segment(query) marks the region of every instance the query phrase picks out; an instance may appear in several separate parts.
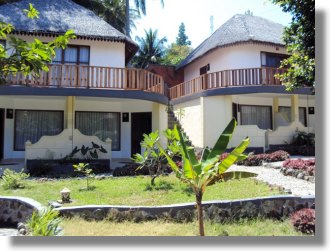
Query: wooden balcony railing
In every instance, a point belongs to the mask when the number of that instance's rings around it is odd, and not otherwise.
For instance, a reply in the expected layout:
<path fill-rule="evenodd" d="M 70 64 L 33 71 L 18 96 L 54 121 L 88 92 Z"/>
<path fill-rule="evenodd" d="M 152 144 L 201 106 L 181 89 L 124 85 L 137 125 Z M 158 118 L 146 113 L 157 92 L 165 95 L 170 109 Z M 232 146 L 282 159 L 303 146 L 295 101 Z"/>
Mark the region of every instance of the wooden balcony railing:
<path fill-rule="evenodd" d="M 69 65 L 53 64 L 49 64 L 49 72 L 41 72 L 40 77 L 36 78 L 29 75 L 25 76 L 21 73 L 19 73 L 15 76 L 8 76 L 6 80 L 7 85 L 24 85 L 40 87 L 55 87 L 78 88 L 89 88 L 112 89 L 135 90 L 140 90 L 154 92 L 165 95 L 165 90 L 163 77 L 152 73 L 142 69 L 128 68 L 117 68 L 93 66 Z"/>
<path fill-rule="evenodd" d="M 284 72 L 284 70 L 276 68 L 263 67 L 261 68 L 239 69 L 231 70 L 227 70 L 211 73 L 205 74 L 198 77 L 189 81 L 182 83 L 173 87 L 169 89 L 169 95 L 170 99 L 178 98 L 200 92 L 204 90 L 227 87 L 244 86 L 250 86 L 273 85 L 281 85 L 281 83 L 278 79 L 274 77 L 275 74 Z"/>

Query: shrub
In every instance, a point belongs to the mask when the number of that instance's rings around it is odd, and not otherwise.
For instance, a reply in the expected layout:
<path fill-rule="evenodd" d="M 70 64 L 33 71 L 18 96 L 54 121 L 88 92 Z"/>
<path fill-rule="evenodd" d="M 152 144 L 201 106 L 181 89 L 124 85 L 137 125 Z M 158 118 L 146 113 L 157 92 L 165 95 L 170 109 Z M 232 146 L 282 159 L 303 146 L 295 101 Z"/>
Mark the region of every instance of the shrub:
<path fill-rule="evenodd" d="M 315 175 L 315 159 L 310 159 L 306 160 L 300 159 L 289 159 L 283 162 L 283 167 L 288 169 L 289 168 L 296 169 L 308 172 L 309 175 Z"/>
<path fill-rule="evenodd" d="M 29 174 L 24 173 L 23 170 L 23 168 L 20 172 L 16 172 L 14 171 L 9 169 L 5 169 L 3 173 L 2 180 L 2 185 L 4 189 L 14 189 L 23 188 L 25 187 L 24 182 L 25 179 L 29 177 Z"/>
<path fill-rule="evenodd" d="M 237 162 L 237 165 L 256 166 L 261 166 L 263 162 L 272 162 L 283 161 L 289 158 L 290 156 L 288 152 L 281 150 L 276 151 L 271 153 L 258 154 L 254 155 L 254 154 L 247 157 L 245 160 Z"/>
<path fill-rule="evenodd" d="M 304 208 L 293 213 L 290 218 L 291 222 L 297 231 L 299 231 L 306 234 L 314 234 L 315 232 L 315 210 L 313 209 L 308 208 Z"/>
<path fill-rule="evenodd" d="M 27 226 L 29 235 L 36 236 L 56 236 L 60 234 L 62 230 L 59 226 L 63 218 L 59 217 L 59 212 L 54 210 L 50 207 L 47 208 L 40 211 L 34 211 L 31 217 L 27 222 Z"/>

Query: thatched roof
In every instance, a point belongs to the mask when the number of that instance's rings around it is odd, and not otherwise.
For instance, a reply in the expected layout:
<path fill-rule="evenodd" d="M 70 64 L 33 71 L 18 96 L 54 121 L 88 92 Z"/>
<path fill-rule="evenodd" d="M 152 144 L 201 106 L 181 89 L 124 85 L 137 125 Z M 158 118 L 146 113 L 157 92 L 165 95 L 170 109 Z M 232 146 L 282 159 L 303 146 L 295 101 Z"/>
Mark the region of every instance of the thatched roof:
<path fill-rule="evenodd" d="M 201 57 L 211 51 L 217 48 L 240 43 L 247 42 L 252 42 L 272 44 L 284 46 L 284 43 L 282 39 L 282 35 L 284 30 L 284 26 L 261 17 L 254 16 L 237 14 L 230 19 L 219 28 L 208 38 L 187 56 L 187 58 L 180 63 L 177 68 L 181 68 Z"/>
<path fill-rule="evenodd" d="M 123 34 L 89 10 L 77 4 L 70 0 L 23 0 L 12 3 L 5 4 L 0 6 L 0 21 L 11 23 L 15 28 L 14 33 L 18 34 L 37 35 L 56 35 L 63 34 L 69 29 L 73 29 L 78 38 L 85 39 L 120 42 L 125 43 L 126 57 L 126 61 L 127 61 L 134 56 L 138 49 L 138 45 L 127 36 Z M 25 13 L 21 10 L 28 9 L 30 2 L 40 13 L 39 18 L 31 20 L 27 18 Z"/>

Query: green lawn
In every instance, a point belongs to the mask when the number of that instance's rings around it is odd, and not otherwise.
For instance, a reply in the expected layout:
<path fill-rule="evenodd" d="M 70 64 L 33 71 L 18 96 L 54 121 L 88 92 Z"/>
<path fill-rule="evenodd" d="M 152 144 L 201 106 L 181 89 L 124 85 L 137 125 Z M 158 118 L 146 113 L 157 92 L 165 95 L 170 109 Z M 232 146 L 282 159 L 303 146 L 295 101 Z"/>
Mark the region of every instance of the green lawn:
<path fill-rule="evenodd" d="M 64 236 L 194 236 L 198 235 L 198 231 L 197 222 L 184 223 L 180 223 L 161 221 L 153 221 L 136 223 L 127 221 L 119 223 L 110 222 L 105 220 L 100 222 L 92 221 L 87 221 L 77 218 L 70 219 L 64 219 L 61 225 L 64 231 Z M 243 220 L 222 224 L 205 221 L 205 232 L 206 236 L 217 236 L 221 235 L 238 236 L 302 236 L 303 234 L 296 231 L 288 219 L 281 221 L 269 219 L 265 219 L 255 218 L 257 219 Z"/>
<path fill-rule="evenodd" d="M 130 205 L 134 206 L 141 205 L 149 206 L 158 205 L 165 205 L 189 202 L 195 202 L 195 197 L 191 190 L 186 184 L 182 184 L 174 175 L 160 177 L 156 179 L 156 188 L 150 190 L 150 177 L 146 176 L 107 178 L 103 180 L 93 180 L 91 184 L 95 189 L 87 191 L 85 190 L 86 184 L 86 179 L 71 179 L 48 181 L 40 181 L 29 179 L 26 182 L 26 187 L 23 189 L 9 190 L 5 190 L 0 185 L 0 195 L 29 197 L 45 205 L 50 201 L 60 200 L 60 191 L 65 187 L 71 190 L 71 195 L 72 203 L 64 204 L 69 206 L 80 205 Z M 237 180 L 232 180 L 225 182 L 220 182 L 207 188 L 203 200 L 227 200 L 247 198 L 280 194 L 279 190 L 272 190 L 264 183 L 258 182 L 251 178 Z"/>

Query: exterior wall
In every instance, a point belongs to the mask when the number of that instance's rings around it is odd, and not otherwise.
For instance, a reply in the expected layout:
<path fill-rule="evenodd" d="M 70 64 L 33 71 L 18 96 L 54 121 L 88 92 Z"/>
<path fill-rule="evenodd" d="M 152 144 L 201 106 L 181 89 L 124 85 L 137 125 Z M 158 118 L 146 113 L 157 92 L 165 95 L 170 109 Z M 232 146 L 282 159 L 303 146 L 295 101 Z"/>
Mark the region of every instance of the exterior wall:
<path fill-rule="evenodd" d="M 0 96 L 0 108 L 12 109 L 16 110 L 17 109 L 42 110 L 54 110 L 65 111 L 66 97 L 47 97 L 25 96 Z M 14 119 L 9 119 L 5 118 L 4 147 L 4 159 L 9 158 L 7 159 L 16 158 L 24 158 L 26 152 L 22 151 L 14 151 Z M 65 117 L 64 119 L 64 124 L 66 124 Z"/>
<path fill-rule="evenodd" d="M 130 99 L 111 98 L 87 97 L 76 97 L 74 107 L 75 111 L 88 111 L 111 112 L 126 112 L 130 113 L 135 112 L 152 112 L 152 131 L 157 130 L 162 131 L 166 129 L 167 125 L 167 114 L 165 110 L 166 106 L 149 101 Z M 68 120 L 67 101 L 67 97 L 34 96 L 0 96 L 0 108 L 13 109 L 46 110 L 55 110 L 64 111 L 64 128 L 67 128 Z M 14 119 L 5 119 L 4 159 L 23 158 L 25 157 L 25 151 L 14 151 Z M 121 122 L 121 147 L 120 151 L 112 151 L 112 158 L 130 158 L 131 146 L 131 118 L 128 122 Z"/>
<path fill-rule="evenodd" d="M 221 48 L 216 49 L 210 53 L 209 53 L 198 59 L 184 68 L 184 81 L 188 81 L 199 76 L 199 69 L 205 65 L 210 64 L 210 70 L 207 72 L 210 73 L 230 69 L 253 68 L 261 67 L 261 51 L 266 52 L 276 53 L 283 54 L 287 54 L 284 48 L 274 46 L 270 45 L 250 44 L 243 44 L 241 45 L 237 45 Z"/>
<path fill-rule="evenodd" d="M 184 130 L 189 137 L 195 147 L 203 147 L 203 132 L 202 125 L 203 121 L 202 112 L 201 101 L 200 99 L 196 99 L 191 101 L 174 106 L 174 112 L 177 113 L 182 108 L 184 112 L 184 116 L 180 119 L 180 122 Z"/>
<path fill-rule="evenodd" d="M 248 147 L 261 147 L 265 150 L 266 144 L 265 146 L 266 142 L 265 136 L 266 130 L 261 130 L 258 126 L 254 125 L 240 125 L 236 127 L 232 137 L 228 145 L 228 148 L 233 148 L 238 146 L 241 142 L 244 139 L 248 136 L 250 140 L 250 143 Z"/>
<path fill-rule="evenodd" d="M 231 96 L 217 96 L 213 97 L 204 97 L 200 99 L 202 99 L 203 125 L 203 147 L 213 147 L 220 135 L 226 127 L 232 118 L 232 100 Z"/>
<path fill-rule="evenodd" d="M 278 127 L 275 131 L 268 131 L 266 132 L 267 142 L 266 141 L 267 146 L 272 145 L 281 145 L 286 144 L 291 142 L 293 136 L 297 130 L 307 132 L 311 132 L 311 128 L 308 128 L 303 125 L 298 121 L 299 122 L 294 122 L 289 125 L 290 126 L 282 127 L 283 126 Z"/>
<path fill-rule="evenodd" d="M 125 43 L 114 42 L 98 41 L 88 40 L 76 39 L 72 39 L 69 44 L 76 45 L 83 45 L 90 46 L 90 66 L 101 66 L 114 67 L 125 68 Z M 32 41 L 36 37 L 28 36 L 24 36 L 20 35 L 18 36 L 14 36 L 20 38 L 26 41 Z M 39 37 L 38 39 L 44 42 L 48 42 L 53 39 L 49 37 Z M 6 47 L 9 47 L 8 42 Z"/>

